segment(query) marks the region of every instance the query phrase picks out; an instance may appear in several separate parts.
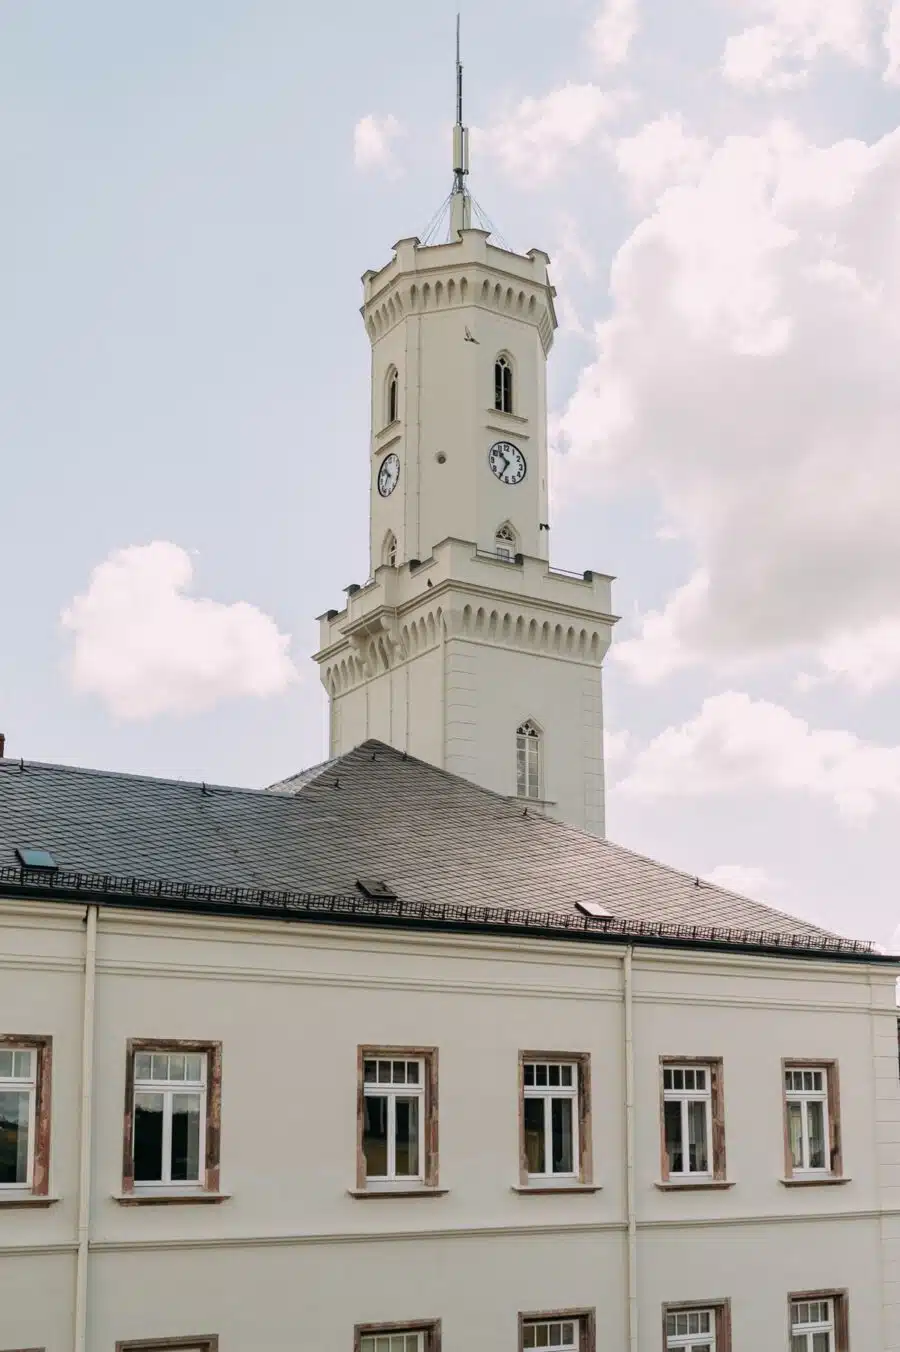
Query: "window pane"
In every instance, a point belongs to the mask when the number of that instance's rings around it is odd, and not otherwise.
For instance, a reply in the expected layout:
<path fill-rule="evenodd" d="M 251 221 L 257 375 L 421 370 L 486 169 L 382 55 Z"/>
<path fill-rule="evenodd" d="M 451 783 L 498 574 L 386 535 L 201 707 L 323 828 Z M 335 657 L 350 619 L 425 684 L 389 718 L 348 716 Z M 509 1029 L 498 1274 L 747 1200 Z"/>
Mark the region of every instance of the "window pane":
<path fill-rule="evenodd" d="M 807 1120 L 809 1136 L 809 1168 L 826 1168 L 825 1135 L 825 1121 L 824 1104 L 819 1101 L 808 1101 L 807 1106 Z"/>
<path fill-rule="evenodd" d="M 411 1061 L 406 1064 L 406 1082 L 409 1084 L 419 1084 L 419 1062 Z"/>
<path fill-rule="evenodd" d="M 524 1103 L 524 1127 L 527 1168 L 529 1174 L 543 1174 L 545 1170 L 544 1115 L 544 1101 L 539 1098 L 525 1098 Z"/>
<path fill-rule="evenodd" d="M 172 1109 L 171 1181 L 184 1181 L 197 1182 L 200 1178 L 200 1124 L 201 1096 L 197 1094 L 174 1094 Z"/>
<path fill-rule="evenodd" d="M 554 1098 L 551 1103 L 552 1143 L 552 1154 L 553 1160 L 552 1169 L 553 1173 L 570 1173 L 574 1171 L 573 1156 L 573 1100 L 569 1098 Z"/>
<path fill-rule="evenodd" d="M 202 1081 L 203 1075 L 204 1062 L 205 1058 L 203 1054 L 190 1054 L 185 1057 L 185 1079 L 193 1081 Z"/>
<path fill-rule="evenodd" d="M 10 1078 L 13 1073 L 13 1052 L 10 1050 L 0 1050 L 0 1077 Z"/>
<path fill-rule="evenodd" d="M 32 1060 L 34 1052 L 30 1050 L 19 1050 L 14 1053 L 13 1072 L 16 1077 L 22 1079 L 27 1079 L 32 1077 L 33 1073 Z"/>
<path fill-rule="evenodd" d="M 398 1177 L 414 1177 L 419 1175 L 419 1097 L 398 1097 L 395 1104 L 396 1122 L 395 1153 L 395 1172 Z"/>
<path fill-rule="evenodd" d="M 372 1083 L 376 1082 L 376 1064 L 375 1060 L 364 1060 L 364 1081 Z M 363 1339 L 364 1344 L 372 1341 L 369 1339 Z"/>
<path fill-rule="evenodd" d="M 793 1335 L 791 1343 L 791 1352 L 808 1352 L 805 1336 L 801 1335 Z"/>
<path fill-rule="evenodd" d="M 670 1173 L 684 1173 L 684 1156 L 682 1136 L 681 1103 L 677 1102 L 665 1102 L 664 1107 L 665 1139 Z"/>
<path fill-rule="evenodd" d="M 802 1144 L 802 1111 L 800 1102 L 789 1102 L 787 1107 L 788 1119 L 788 1134 L 793 1169 L 801 1169 L 803 1165 Z"/>
<path fill-rule="evenodd" d="M 831 1352 L 831 1338 L 829 1332 L 818 1332 L 813 1334 L 812 1346 L 813 1352 Z"/>
<path fill-rule="evenodd" d="M 165 1097 L 160 1093 L 136 1093 L 134 1103 L 134 1177 L 136 1182 L 162 1182 L 163 1101 Z"/>
<path fill-rule="evenodd" d="M 169 1061 L 169 1076 L 171 1080 L 184 1080 L 185 1076 L 185 1057 L 183 1053 L 181 1054 L 171 1054 Z"/>
<path fill-rule="evenodd" d="M 151 1057 L 151 1078 L 155 1080 L 166 1080 L 168 1077 L 168 1055 L 159 1053 L 153 1053 Z"/>
<path fill-rule="evenodd" d="M 0 1091 L 0 1183 L 26 1185 L 28 1172 L 28 1127 L 30 1094 L 26 1091 Z"/>
<path fill-rule="evenodd" d="M 387 1097 L 381 1096 L 367 1095 L 364 1101 L 363 1148 L 366 1164 L 366 1175 L 372 1177 L 387 1177 Z"/>
<path fill-rule="evenodd" d="M 688 1103 L 688 1122 L 690 1161 L 690 1171 L 695 1172 L 708 1172 L 709 1166 L 708 1152 L 706 1103 L 694 1101 Z"/>
<path fill-rule="evenodd" d="M 150 1054 L 145 1052 L 135 1054 L 134 1073 L 136 1079 L 150 1079 L 151 1058 Z"/>

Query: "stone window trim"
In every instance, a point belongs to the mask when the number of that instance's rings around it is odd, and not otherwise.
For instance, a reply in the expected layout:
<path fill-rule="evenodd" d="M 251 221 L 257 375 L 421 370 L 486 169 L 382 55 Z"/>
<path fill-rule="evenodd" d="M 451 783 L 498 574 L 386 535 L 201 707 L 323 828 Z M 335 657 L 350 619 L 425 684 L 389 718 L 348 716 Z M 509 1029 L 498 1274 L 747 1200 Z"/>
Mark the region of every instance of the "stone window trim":
<path fill-rule="evenodd" d="M 715 1352 L 732 1352 L 732 1318 L 730 1297 L 713 1299 L 670 1302 L 664 1303 L 662 1307 L 662 1352 L 668 1352 L 667 1318 L 669 1314 L 699 1311 L 713 1311 L 715 1319 Z"/>
<path fill-rule="evenodd" d="M 420 1333 L 424 1334 L 425 1352 L 441 1352 L 441 1321 L 437 1319 L 371 1324 L 357 1324 L 354 1328 L 354 1339 L 353 1346 L 354 1352 L 360 1352 L 363 1338 L 389 1334 Z"/>
<path fill-rule="evenodd" d="M 365 1102 L 364 1063 L 366 1059 L 421 1060 L 424 1064 L 424 1112 L 423 1132 L 424 1154 L 422 1183 L 414 1185 L 409 1189 L 377 1189 L 378 1196 L 418 1195 L 422 1193 L 437 1193 L 439 1189 L 439 1140 L 438 1049 L 434 1047 L 403 1047 L 380 1045 L 359 1045 L 357 1051 L 357 1103 L 356 1188 L 350 1191 L 352 1196 L 373 1196 L 377 1193 L 368 1183 L 364 1150 Z M 397 1326 L 397 1330 L 407 1328 L 414 1333 L 425 1326 Z"/>
<path fill-rule="evenodd" d="M 526 1325 L 533 1323 L 560 1322 L 574 1322 L 578 1326 L 579 1338 L 579 1352 L 596 1352 L 596 1313 L 594 1308 L 575 1308 L 562 1310 L 544 1311 L 520 1312 L 518 1316 L 518 1334 L 517 1347 L 520 1352 L 524 1352 L 524 1332 Z"/>
<path fill-rule="evenodd" d="M 198 1336 L 186 1336 L 118 1341 L 115 1345 L 115 1352 L 218 1352 L 219 1339 L 218 1335 L 202 1335 Z"/>
<path fill-rule="evenodd" d="M 794 1292 L 789 1294 L 787 1305 L 789 1337 L 791 1326 L 791 1310 L 794 1302 L 818 1301 L 828 1300 L 832 1302 L 834 1313 L 834 1352 L 849 1352 L 850 1347 L 849 1332 L 849 1295 L 847 1289 L 825 1289 L 821 1290 Z"/>
<path fill-rule="evenodd" d="M 30 1186 L 14 1189 L 5 1194 L 0 1190 L 0 1207 L 20 1205 L 24 1199 L 30 1200 L 46 1199 L 46 1204 L 50 1204 L 49 1189 L 51 1134 L 52 1063 L 52 1037 L 48 1035 L 22 1034 L 0 1034 L 0 1049 L 34 1050 L 36 1054 L 36 1079 L 35 1090 L 34 1139 L 28 1143 L 32 1154 L 32 1181 Z"/>
<path fill-rule="evenodd" d="M 844 1180 L 840 1104 L 839 1065 L 837 1059 L 783 1058 L 781 1064 L 781 1088 L 784 1143 L 784 1184 L 813 1186 L 817 1183 L 826 1184 Z M 791 1151 L 785 1075 L 788 1070 L 820 1069 L 826 1072 L 827 1106 L 827 1135 L 830 1159 L 830 1169 L 817 1175 L 795 1171 Z"/>
<path fill-rule="evenodd" d="M 660 1158 L 661 1180 L 668 1190 L 713 1189 L 728 1185 L 725 1135 L 724 1070 L 722 1057 L 665 1055 L 660 1057 L 659 1080 Z M 707 1068 L 710 1078 L 711 1118 L 711 1175 L 693 1178 L 689 1175 L 671 1175 L 666 1144 L 664 1071 L 673 1066 Z"/>
<path fill-rule="evenodd" d="M 121 1200 L 127 1203 L 155 1203 L 196 1198 L 220 1198 L 220 1151 L 221 1127 L 222 1043 L 217 1041 L 142 1038 L 128 1040 L 126 1045 L 125 1101 L 124 1114 L 122 1195 Z M 134 1135 L 134 1077 L 135 1057 L 140 1052 L 200 1053 L 207 1056 L 205 1163 L 202 1187 L 179 1190 L 176 1186 L 164 1193 L 143 1193 L 135 1187 L 133 1157 Z M 145 1347 L 182 1346 L 194 1348 L 195 1341 L 188 1343 L 140 1343 L 119 1345 L 138 1352 Z"/>
<path fill-rule="evenodd" d="M 523 1193 L 553 1193 L 592 1189 L 593 1181 L 592 1124 L 590 1054 L 573 1052 L 520 1050 L 518 1058 L 518 1126 L 519 1148 L 519 1185 L 516 1191 Z M 561 1180 L 557 1186 L 549 1177 L 546 1181 L 530 1182 L 526 1148 L 524 1103 L 525 1099 L 524 1067 L 526 1062 L 568 1063 L 577 1067 L 577 1085 L 578 1170 L 574 1184 Z"/>

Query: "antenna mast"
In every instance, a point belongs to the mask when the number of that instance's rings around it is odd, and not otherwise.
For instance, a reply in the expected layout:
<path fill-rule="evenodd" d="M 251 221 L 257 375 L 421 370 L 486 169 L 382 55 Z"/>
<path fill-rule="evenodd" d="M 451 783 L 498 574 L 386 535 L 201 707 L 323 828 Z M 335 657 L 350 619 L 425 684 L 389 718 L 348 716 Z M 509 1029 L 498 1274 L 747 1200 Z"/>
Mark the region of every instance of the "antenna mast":
<path fill-rule="evenodd" d="M 469 130 L 463 123 L 463 70 L 460 51 L 460 17 L 457 13 L 456 42 L 456 122 L 453 132 L 454 179 L 451 197 L 451 241 L 462 230 L 471 228 L 471 199 L 466 186 L 466 177 L 469 171 Z"/>

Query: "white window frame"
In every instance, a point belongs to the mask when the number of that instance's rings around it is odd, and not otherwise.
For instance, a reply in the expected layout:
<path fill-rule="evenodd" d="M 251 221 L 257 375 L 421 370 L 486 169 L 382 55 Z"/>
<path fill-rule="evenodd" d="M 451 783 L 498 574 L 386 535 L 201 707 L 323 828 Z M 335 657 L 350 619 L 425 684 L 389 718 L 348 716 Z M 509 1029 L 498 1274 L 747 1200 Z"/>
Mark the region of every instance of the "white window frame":
<path fill-rule="evenodd" d="M 24 1054 L 29 1057 L 30 1071 L 25 1075 L 12 1074 L 0 1076 L 0 1091 L 15 1093 L 25 1092 L 28 1096 L 26 1161 L 26 1176 L 24 1180 L 0 1184 L 0 1193 L 29 1189 L 33 1186 L 36 1137 L 36 1112 L 38 1073 L 38 1050 L 32 1046 L 6 1045 L 0 1048 L 0 1053 L 12 1053 L 13 1072 L 15 1069 L 16 1057 Z"/>
<path fill-rule="evenodd" d="M 134 1191 L 185 1190 L 204 1189 L 206 1173 L 206 1129 L 207 1125 L 209 1057 L 206 1052 L 142 1049 L 134 1052 L 132 1107 L 132 1172 L 136 1171 L 135 1156 L 137 1144 L 137 1094 L 163 1094 L 163 1112 L 161 1180 L 134 1180 Z M 172 1180 L 172 1124 L 173 1102 L 175 1094 L 196 1094 L 200 1095 L 199 1118 L 198 1175 L 196 1179 Z M 141 1057 L 167 1056 L 200 1057 L 200 1079 L 162 1080 L 137 1075 Z"/>
<path fill-rule="evenodd" d="M 494 540 L 496 556 L 506 562 L 513 562 L 518 551 L 518 538 L 514 528 L 509 522 L 505 522 L 496 529 Z"/>
<path fill-rule="evenodd" d="M 524 1352 L 539 1348 L 541 1352 L 578 1352 L 581 1347 L 581 1321 L 576 1318 L 556 1318 L 529 1320 L 522 1325 L 522 1345 Z M 547 1330 L 547 1341 L 539 1343 L 536 1336 L 538 1330 Z M 529 1341 L 530 1332 L 533 1336 L 533 1340 Z M 571 1329 L 571 1336 L 566 1332 Z"/>
<path fill-rule="evenodd" d="M 824 1066 L 788 1066 L 784 1071 L 786 1126 L 788 1137 L 788 1149 L 791 1159 L 793 1176 L 822 1176 L 832 1173 L 831 1131 L 832 1127 L 830 1117 L 828 1068 Z M 824 1162 L 823 1166 L 811 1166 L 809 1162 L 811 1138 L 809 1128 L 808 1107 L 813 1102 L 821 1103 L 822 1107 Z M 794 1164 L 790 1135 L 791 1103 L 799 1103 L 801 1111 L 801 1165 Z M 788 1087 L 792 1077 L 799 1077 L 802 1086 L 805 1076 L 813 1077 L 821 1075 L 821 1089 Z"/>
<path fill-rule="evenodd" d="M 425 1087 L 426 1065 L 424 1057 L 367 1055 L 363 1059 L 363 1097 L 387 1097 L 387 1173 L 383 1175 L 370 1175 L 366 1169 L 365 1182 L 367 1188 L 399 1188 L 422 1185 L 425 1179 L 425 1118 L 426 1106 Z M 401 1097 L 418 1099 L 418 1170 L 416 1174 L 396 1174 L 396 1100 Z M 376 1077 L 379 1065 L 386 1064 L 392 1067 L 394 1062 L 403 1062 L 406 1067 L 412 1064 L 418 1065 L 418 1084 L 379 1080 L 367 1081 L 365 1077 L 366 1064 L 376 1062 Z"/>
<path fill-rule="evenodd" d="M 498 354 L 494 364 L 494 410 L 512 416 L 514 408 L 514 376 L 512 360 L 506 352 Z M 498 371 L 500 372 L 499 389 L 498 388 Z"/>
<path fill-rule="evenodd" d="M 666 1311 L 666 1352 L 716 1352 L 716 1310 L 703 1307 Z M 708 1330 L 701 1330 L 699 1326 L 704 1320 L 708 1322 Z M 689 1331 L 692 1320 L 696 1320 L 697 1328 L 693 1331 Z M 678 1331 L 680 1322 L 687 1326 L 685 1331 Z M 670 1332 L 670 1327 L 674 1322 L 675 1330 Z"/>
<path fill-rule="evenodd" d="M 391 366 L 388 371 L 385 392 L 385 426 L 389 426 L 399 420 L 399 374 L 396 366 Z"/>
<path fill-rule="evenodd" d="M 804 1345 L 796 1352 L 813 1352 L 813 1338 L 816 1333 L 827 1333 L 829 1337 L 828 1352 L 835 1352 L 836 1340 L 835 1301 L 831 1298 L 791 1301 L 791 1346 L 793 1352 L 795 1339 L 804 1339 Z M 806 1311 L 806 1316 L 801 1323 L 799 1317 L 802 1311 Z"/>
<path fill-rule="evenodd" d="M 542 801 L 543 755 L 543 735 L 541 730 L 533 720 L 527 719 L 517 726 L 516 735 L 516 797 L 533 801 Z M 520 788 L 520 783 L 524 785 L 524 793 Z M 534 755 L 529 754 L 534 747 Z"/>
<path fill-rule="evenodd" d="M 385 1330 L 387 1331 L 363 1334 L 360 1339 L 360 1352 L 382 1352 L 382 1347 L 388 1352 L 426 1352 L 426 1332 L 421 1330 Z"/>
<path fill-rule="evenodd" d="M 712 1178 L 714 1171 L 714 1154 L 712 1100 L 712 1078 L 713 1068 L 711 1064 L 685 1064 L 667 1061 L 663 1066 L 663 1103 L 677 1102 L 681 1104 L 682 1170 L 674 1170 L 669 1162 L 668 1169 L 670 1178 Z M 688 1106 L 693 1102 L 705 1103 L 707 1166 L 705 1170 L 691 1169 Z M 694 1076 L 694 1088 L 667 1087 L 666 1081 L 670 1074 L 674 1081 L 674 1072 Z M 696 1073 L 705 1074 L 705 1090 L 696 1089 Z M 666 1138 L 666 1122 L 664 1109 L 663 1126 L 664 1145 L 668 1156 L 668 1142 Z"/>
<path fill-rule="evenodd" d="M 528 1058 L 522 1062 L 523 1094 L 523 1133 L 525 1128 L 524 1113 L 524 1101 L 530 1099 L 544 1100 L 544 1151 L 545 1171 L 541 1173 L 527 1172 L 527 1180 L 537 1182 L 549 1180 L 570 1180 L 579 1178 L 581 1162 L 579 1111 L 579 1063 L 574 1061 Z M 571 1101 L 572 1147 L 573 1168 L 569 1171 L 552 1171 L 552 1103 L 553 1099 L 567 1099 Z M 571 1085 L 548 1085 L 528 1084 L 528 1069 L 541 1066 L 547 1069 L 549 1078 L 550 1066 L 571 1071 Z"/>

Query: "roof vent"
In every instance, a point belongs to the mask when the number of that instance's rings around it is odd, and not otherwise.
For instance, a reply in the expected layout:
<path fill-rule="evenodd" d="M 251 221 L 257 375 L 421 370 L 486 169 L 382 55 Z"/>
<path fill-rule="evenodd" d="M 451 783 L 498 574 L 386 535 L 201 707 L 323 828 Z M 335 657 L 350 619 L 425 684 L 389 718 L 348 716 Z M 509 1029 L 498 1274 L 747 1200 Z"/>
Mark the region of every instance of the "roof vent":
<path fill-rule="evenodd" d="M 15 852 L 23 868 L 48 871 L 55 871 L 59 868 L 54 858 L 47 850 L 42 849 L 17 847 Z"/>
<path fill-rule="evenodd" d="M 595 902 L 589 901 L 578 901 L 576 904 L 577 909 L 587 916 L 591 918 L 602 920 L 610 920 L 614 918 L 611 912 L 607 909 Z"/>
<path fill-rule="evenodd" d="M 397 894 L 385 881 L 367 878 L 365 879 L 357 879 L 357 886 L 364 895 L 373 900 L 392 902 L 397 900 Z"/>

